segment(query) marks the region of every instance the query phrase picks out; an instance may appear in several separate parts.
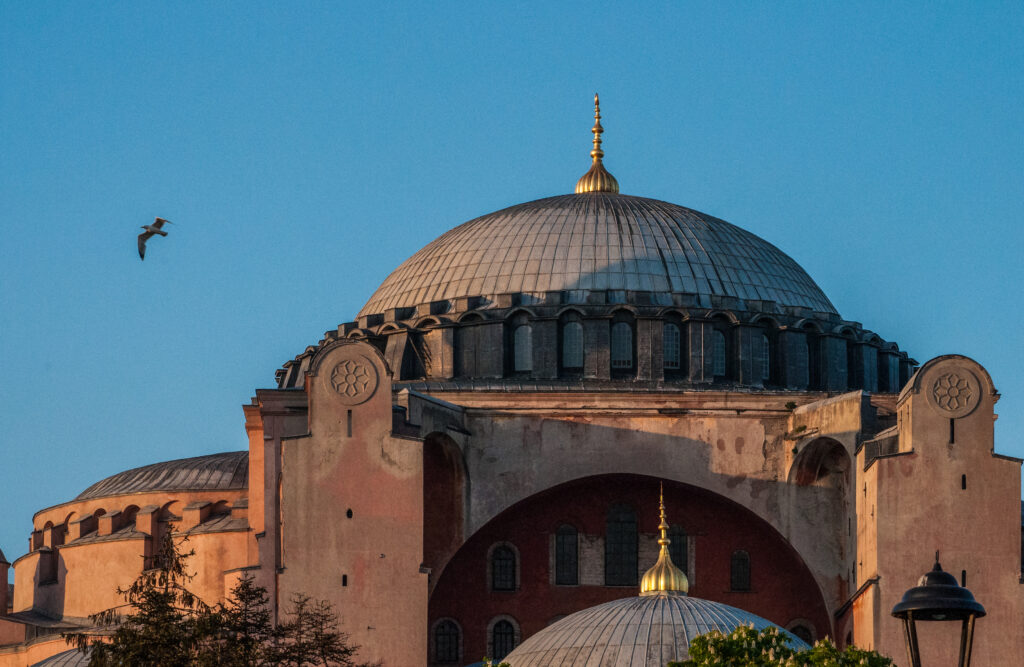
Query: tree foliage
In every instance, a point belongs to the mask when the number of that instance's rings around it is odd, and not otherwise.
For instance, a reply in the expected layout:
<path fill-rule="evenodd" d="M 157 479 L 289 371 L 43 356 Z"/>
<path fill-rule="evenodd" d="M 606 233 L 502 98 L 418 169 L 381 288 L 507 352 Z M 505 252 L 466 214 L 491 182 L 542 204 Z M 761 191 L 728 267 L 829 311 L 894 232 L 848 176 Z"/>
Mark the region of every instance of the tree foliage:
<path fill-rule="evenodd" d="M 148 561 L 144 570 L 127 589 L 118 588 L 123 604 L 91 616 L 97 631 L 63 634 L 64 638 L 82 651 L 90 653 L 89 667 L 267 667 L 271 665 L 339 667 L 372 667 L 354 660 L 359 646 L 350 644 L 348 635 L 338 629 L 339 620 L 331 604 L 301 595 L 294 595 L 288 621 L 275 626 L 272 622 L 267 591 L 256 584 L 251 576 L 241 576 L 226 602 L 210 606 L 188 590 L 187 585 L 193 578 L 186 570 L 185 564 L 195 551 L 182 552 L 168 531 L 164 534 L 157 554 Z"/>
<path fill-rule="evenodd" d="M 798 650 L 791 647 L 788 637 L 775 627 L 769 627 L 758 632 L 750 626 L 740 626 L 730 633 L 726 634 L 716 630 L 697 637 L 690 643 L 688 660 L 680 662 L 670 662 L 668 667 L 892 667 L 892 661 L 876 652 L 861 649 L 851 646 L 840 652 L 829 640 L 818 641 L 811 649 Z"/>

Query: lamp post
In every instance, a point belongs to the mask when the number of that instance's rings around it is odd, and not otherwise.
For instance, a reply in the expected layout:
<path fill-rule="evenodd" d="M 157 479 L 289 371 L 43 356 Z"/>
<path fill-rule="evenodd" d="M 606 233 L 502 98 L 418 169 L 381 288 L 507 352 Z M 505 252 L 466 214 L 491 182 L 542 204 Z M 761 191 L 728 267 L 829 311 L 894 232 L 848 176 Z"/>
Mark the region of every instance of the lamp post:
<path fill-rule="evenodd" d="M 932 570 L 921 577 L 917 586 L 907 590 L 902 599 L 892 610 L 892 615 L 903 620 L 905 635 L 911 667 L 922 667 L 915 624 L 916 621 L 962 621 L 959 660 L 959 667 L 969 667 L 972 647 L 975 619 L 986 615 L 986 611 L 967 588 L 959 585 L 954 576 L 943 571 L 939 562 L 939 551 Z"/>

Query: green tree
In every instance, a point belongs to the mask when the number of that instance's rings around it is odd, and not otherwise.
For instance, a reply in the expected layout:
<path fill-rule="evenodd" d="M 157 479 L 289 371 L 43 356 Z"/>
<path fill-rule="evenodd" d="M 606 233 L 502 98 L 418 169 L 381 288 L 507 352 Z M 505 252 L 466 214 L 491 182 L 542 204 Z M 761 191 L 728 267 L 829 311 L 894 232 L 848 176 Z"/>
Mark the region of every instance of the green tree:
<path fill-rule="evenodd" d="M 789 638 L 776 627 L 769 627 L 757 632 L 750 626 L 741 626 L 727 634 L 716 630 L 697 637 L 690 643 L 688 660 L 668 663 L 668 667 L 892 667 L 892 661 L 876 652 L 850 647 L 841 652 L 828 640 L 819 641 L 810 649 L 798 650 L 791 647 Z"/>
<path fill-rule="evenodd" d="M 157 553 L 148 561 L 144 570 L 128 588 L 116 590 L 125 603 L 90 616 L 91 621 L 99 628 L 112 630 L 106 640 L 91 633 L 64 633 L 63 637 L 83 651 L 91 650 L 90 667 L 103 667 L 122 665 L 185 667 L 189 666 L 200 640 L 195 619 L 209 611 L 209 607 L 187 589 L 186 585 L 193 577 L 185 571 L 185 560 L 195 552 L 181 553 L 168 530 L 163 537 Z"/>
<path fill-rule="evenodd" d="M 348 635 L 338 629 L 338 617 L 329 603 L 300 595 L 294 597 L 289 621 L 276 627 L 272 623 L 267 591 L 247 575 L 240 578 L 227 601 L 211 607 L 188 590 L 187 585 L 193 578 L 185 569 L 186 561 L 195 551 L 182 552 L 172 537 L 170 529 L 165 532 L 156 555 L 147 561 L 147 566 L 131 586 L 117 591 L 125 603 L 90 617 L 99 632 L 66 633 L 61 636 L 81 650 L 91 652 L 89 667 L 269 667 L 273 665 L 339 667 L 371 667 L 354 663 L 358 646 L 348 644 Z"/>

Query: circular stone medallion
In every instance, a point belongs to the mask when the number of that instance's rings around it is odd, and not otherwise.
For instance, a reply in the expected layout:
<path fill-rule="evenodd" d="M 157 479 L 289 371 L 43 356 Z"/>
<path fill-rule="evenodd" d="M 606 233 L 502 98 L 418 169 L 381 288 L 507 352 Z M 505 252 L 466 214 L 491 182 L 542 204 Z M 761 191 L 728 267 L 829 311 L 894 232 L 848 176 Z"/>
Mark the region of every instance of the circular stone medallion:
<path fill-rule="evenodd" d="M 372 361 L 359 354 L 350 354 L 332 366 L 325 379 L 327 386 L 331 388 L 343 403 L 349 405 L 361 404 L 373 396 L 378 384 L 378 377 L 376 368 Z"/>
<path fill-rule="evenodd" d="M 923 389 L 927 395 L 930 404 L 940 413 L 951 418 L 958 418 L 970 414 L 980 402 L 981 388 L 979 381 L 971 371 L 961 367 L 946 367 L 929 376 Z"/>

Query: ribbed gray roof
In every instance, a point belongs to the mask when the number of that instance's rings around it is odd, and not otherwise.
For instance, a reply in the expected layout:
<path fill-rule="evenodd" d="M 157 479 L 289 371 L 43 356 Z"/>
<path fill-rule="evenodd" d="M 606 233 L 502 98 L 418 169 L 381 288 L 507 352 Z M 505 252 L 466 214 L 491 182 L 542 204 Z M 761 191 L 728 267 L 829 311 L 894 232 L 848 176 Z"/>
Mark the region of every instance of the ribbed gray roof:
<path fill-rule="evenodd" d="M 87 649 L 85 653 L 76 649 L 72 649 L 54 655 L 41 661 L 35 663 L 30 667 L 87 667 L 91 658 L 91 650 Z"/>
<path fill-rule="evenodd" d="M 599 665 L 603 667 L 663 667 L 669 660 L 687 660 L 690 640 L 713 629 L 727 633 L 744 624 L 751 625 L 757 630 L 775 625 L 765 619 L 735 607 L 683 595 L 665 594 L 615 600 L 571 614 L 530 637 L 503 660 L 513 667 L 553 667 L 573 665 Z M 790 634 L 792 645 L 803 648 L 806 644 Z"/>
<path fill-rule="evenodd" d="M 387 309 L 413 306 L 427 302 L 471 296 L 568 290 L 624 290 L 723 296 L 776 302 L 784 306 L 803 306 L 819 312 L 836 313 L 834 306 L 809 276 L 794 260 L 765 240 L 727 222 L 671 203 L 638 197 L 600 193 L 587 193 L 552 197 L 514 206 L 471 220 L 445 233 L 407 260 L 385 280 L 361 310 L 360 315 L 382 313 Z"/>
<path fill-rule="evenodd" d="M 102 480 L 92 485 L 75 498 L 81 500 L 131 493 L 159 491 L 208 490 L 234 490 L 248 488 L 248 450 L 208 455 L 157 463 L 125 471 Z"/>

